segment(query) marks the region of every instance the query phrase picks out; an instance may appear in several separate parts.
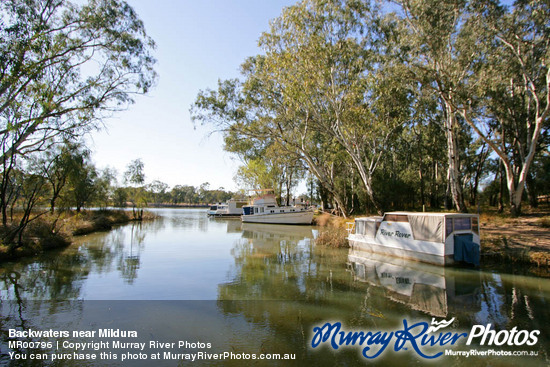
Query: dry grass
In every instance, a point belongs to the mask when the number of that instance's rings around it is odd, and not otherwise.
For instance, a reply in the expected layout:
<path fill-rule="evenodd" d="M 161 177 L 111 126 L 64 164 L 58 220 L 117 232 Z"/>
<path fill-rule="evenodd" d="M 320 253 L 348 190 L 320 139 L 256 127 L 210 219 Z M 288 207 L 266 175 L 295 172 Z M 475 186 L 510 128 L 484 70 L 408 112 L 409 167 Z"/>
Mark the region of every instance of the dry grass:
<path fill-rule="evenodd" d="M 106 231 L 112 229 L 113 225 L 126 223 L 132 220 L 127 212 L 119 210 L 100 210 L 98 211 L 88 211 L 71 215 L 64 220 L 63 224 L 65 231 L 69 232 L 73 235 L 81 235 L 99 231 Z"/>
<path fill-rule="evenodd" d="M 21 240 L 21 245 L 16 245 L 19 240 L 18 234 L 14 240 L 15 243 L 0 243 L 0 261 L 13 259 L 25 256 L 31 256 L 39 253 L 45 250 L 64 247 L 70 245 L 70 236 L 60 230 L 55 225 L 54 221 L 47 216 L 43 216 L 29 223 L 22 235 Z M 7 225 L 9 226 L 0 228 L 0 240 L 10 236 L 18 229 L 16 225 Z"/>
<path fill-rule="evenodd" d="M 314 224 L 323 228 L 320 232 L 318 237 L 314 241 L 318 245 L 340 248 L 349 248 L 349 243 L 347 238 L 348 234 L 346 230 L 347 224 L 349 222 L 353 222 L 353 219 L 348 218 L 348 219 L 336 216 L 327 213 L 323 213 L 314 217 Z"/>
<path fill-rule="evenodd" d="M 544 228 L 550 228 L 550 216 L 544 216 L 546 217 L 539 218 L 536 223 L 540 226 Z"/>
<path fill-rule="evenodd" d="M 326 229 L 320 232 L 318 237 L 316 238 L 315 242 L 317 245 L 328 246 L 338 248 L 349 248 L 349 242 L 347 238 L 347 233 L 344 229 L 338 228 L 332 228 L 330 229 Z"/>
<path fill-rule="evenodd" d="M 327 213 L 323 213 L 315 216 L 314 219 L 313 224 L 322 227 L 345 228 L 348 222 L 352 222 L 355 220 L 352 218 L 344 218 L 333 215 Z"/>

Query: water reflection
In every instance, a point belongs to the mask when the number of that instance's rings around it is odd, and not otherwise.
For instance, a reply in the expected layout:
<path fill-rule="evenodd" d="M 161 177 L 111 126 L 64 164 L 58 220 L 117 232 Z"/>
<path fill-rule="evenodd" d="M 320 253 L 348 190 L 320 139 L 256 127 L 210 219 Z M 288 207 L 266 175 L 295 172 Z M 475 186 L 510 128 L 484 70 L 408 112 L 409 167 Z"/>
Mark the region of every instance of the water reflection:
<path fill-rule="evenodd" d="M 368 283 L 373 286 L 383 288 L 388 299 L 405 304 L 412 309 L 425 312 L 430 315 L 440 317 L 446 317 L 467 306 L 470 313 L 481 311 L 481 286 L 480 273 L 476 271 L 465 271 L 458 276 L 450 269 L 398 258 L 354 250 L 350 250 L 348 257 L 350 270 L 355 280 Z"/>
<path fill-rule="evenodd" d="M 535 349 L 539 351 L 539 359 L 531 359 L 526 365 L 538 365 L 548 357 L 550 337 L 545 321 L 550 317 L 550 284 L 549 280 L 521 275 L 502 274 L 469 269 L 442 267 L 352 250 L 344 251 L 313 245 L 311 228 L 245 224 L 241 238 L 234 242 L 232 250 L 234 265 L 230 274 L 230 281 L 219 286 L 219 309 L 228 315 L 243 315 L 254 325 L 268 325 L 276 335 L 282 335 L 293 344 L 307 346 L 307 333 L 322 320 L 338 320 L 351 329 L 373 330 L 394 329 L 402 324 L 402 319 L 431 321 L 432 317 L 455 319 L 454 328 L 468 331 L 473 325 L 490 323 L 495 330 L 540 330 L 539 343 Z M 352 363 L 357 356 L 344 354 L 327 358 L 333 363 Z M 493 365 L 495 360 L 490 358 L 471 359 L 474 365 Z M 391 361 L 411 362 L 407 356 L 394 356 Z M 302 358 L 319 361 L 309 352 L 304 352 Z M 273 300 L 270 302 L 251 302 L 246 300 Z"/>
<path fill-rule="evenodd" d="M 46 253 L 34 258 L 21 259 L 16 263 L 4 263 L 0 271 L 0 300 L 41 299 L 68 300 L 81 298 L 83 285 L 91 274 L 102 274 L 116 271 L 126 283 L 132 284 L 137 277 L 141 261 L 141 256 L 147 235 L 154 226 L 145 226 L 140 223 L 133 223 L 126 226 L 118 227 L 107 233 L 98 233 L 79 238 L 77 244 L 66 249 Z"/>
<path fill-rule="evenodd" d="M 235 241 L 231 250 L 234 261 L 234 265 L 229 273 L 229 282 L 220 285 L 218 299 L 229 300 L 280 300 L 313 299 L 319 300 L 334 296 L 329 292 L 349 289 L 349 276 L 345 271 L 345 263 L 346 253 L 339 250 L 323 247 L 318 247 L 314 245 L 312 228 L 308 226 L 268 225 L 245 223 L 242 226 L 242 237 Z"/>
<path fill-rule="evenodd" d="M 209 221 L 214 223 L 221 224 L 226 226 L 226 233 L 239 233 L 239 235 L 242 231 L 242 223 L 240 218 L 235 218 L 229 217 L 231 218 L 215 217 L 208 217 Z"/>

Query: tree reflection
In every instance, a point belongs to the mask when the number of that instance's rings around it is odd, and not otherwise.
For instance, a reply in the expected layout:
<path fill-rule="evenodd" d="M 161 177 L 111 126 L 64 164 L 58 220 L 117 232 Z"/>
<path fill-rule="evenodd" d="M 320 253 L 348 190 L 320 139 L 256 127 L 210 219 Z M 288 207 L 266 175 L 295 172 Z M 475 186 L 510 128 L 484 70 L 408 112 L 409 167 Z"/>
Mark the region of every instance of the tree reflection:
<path fill-rule="evenodd" d="M 388 262 L 371 254 L 361 257 L 344 250 L 315 246 L 311 235 L 294 232 L 289 228 L 243 226 L 243 236 L 233 244 L 234 266 L 230 273 L 230 281 L 218 286 L 218 308 L 228 316 L 242 316 L 256 327 L 269 329 L 268 336 L 254 344 L 256 349 L 265 344 L 301 350 L 301 361 L 314 361 L 318 365 L 351 364 L 357 362 L 358 353 L 345 351 L 334 354 L 308 350 L 307 346 L 313 326 L 329 321 L 341 321 L 348 329 L 375 330 L 395 329 L 403 326 L 403 319 L 431 321 L 431 317 L 456 318 L 452 328 L 466 330 L 474 325 L 491 323 L 495 330 L 511 330 L 514 326 L 521 330 L 541 330 L 536 348 L 545 359 L 549 339 L 548 330 L 544 323 L 549 317 L 550 283 L 543 279 L 489 273 L 473 269 L 434 267 L 424 264 L 393 259 Z M 412 363 L 414 358 L 411 354 L 404 353 L 392 356 L 392 363 Z"/>
<path fill-rule="evenodd" d="M 142 228 L 142 222 L 133 222 L 131 228 L 129 250 L 124 251 L 122 256 L 118 257 L 118 269 L 121 273 L 122 277 L 127 284 L 132 284 L 137 277 L 137 273 L 141 263 L 140 256 L 143 249 L 145 239 L 147 231 Z"/>
<path fill-rule="evenodd" d="M 137 277 L 140 266 L 142 253 L 148 228 L 144 228 L 139 224 L 133 223 L 132 225 L 122 226 L 114 229 L 110 232 L 93 234 L 80 239 L 77 243 L 65 249 L 53 251 L 42 254 L 35 258 L 22 259 L 15 263 L 5 263 L 0 271 L 0 299 L 7 300 L 23 300 L 27 299 L 38 300 L 67 300 L 83 298 L 82 286 L 91 273 L 99 274 L 111 272 L 116 269 L 127 283 L 131 284 Z"/>

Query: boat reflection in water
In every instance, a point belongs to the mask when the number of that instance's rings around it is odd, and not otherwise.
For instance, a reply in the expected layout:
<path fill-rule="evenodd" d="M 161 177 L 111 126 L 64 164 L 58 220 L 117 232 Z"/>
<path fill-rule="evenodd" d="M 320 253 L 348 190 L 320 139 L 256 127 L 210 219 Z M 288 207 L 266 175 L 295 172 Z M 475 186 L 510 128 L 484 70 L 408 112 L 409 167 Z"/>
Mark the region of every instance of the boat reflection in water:
<path fill-rule="evenodd" d="M 356 281 L 366 282 L 374 286 L 384 289 L 386 297 L 396 302 L 405 304 L 415 310 L 421 311 L 437 317 L 444 317 L 461 311 L 470 313 L 481 311 L 481 281 L 479 272 L 475 271 L 468 272 L 468 276 L 464 276 L 464 272 L 459 276 L 455 276 L 456 270 L 384 255 L 351 249 L 348 256 L 348 266 Z"/>
<path fill-rule="evenodd" d="M 312 227 L 308 226 L 297 226 L 285 224 L 272 225 L 268 224 L 252 223 L 242 223 L 242 237 L 247 239 L 265 241 L 270 240 L 299 241 L 313 237 Z"/>

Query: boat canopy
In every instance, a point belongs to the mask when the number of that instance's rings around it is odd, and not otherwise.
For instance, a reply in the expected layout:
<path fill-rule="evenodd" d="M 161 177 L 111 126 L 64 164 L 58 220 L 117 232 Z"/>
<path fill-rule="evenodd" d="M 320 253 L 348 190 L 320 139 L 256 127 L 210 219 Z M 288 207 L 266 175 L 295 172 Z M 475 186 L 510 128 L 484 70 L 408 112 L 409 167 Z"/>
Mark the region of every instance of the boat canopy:
<path fill-rule="evenodd" d="M 410 215 L 408 215 L 408 219 L 410 224 L 414 240 L 417 240 L 435 242 L 440 242 L 444 240 L 443 234 L 444 218 L 443 216 Z"/>
<path fill-rule="evenodd" d="M 478 223 L 478 218 L 477 214 L 450 213 L 432 213 L 400 212 L 390 212 L 381 217 L 364 217 L 355 219 L 355 233 L 368 237 L 375 237 L 381 222 L 400 222 L 409 223 L 414 240 L 433 242 L 445 242 L 445 238 L 455 231 L 472 231 L 479 234 Z"/>

